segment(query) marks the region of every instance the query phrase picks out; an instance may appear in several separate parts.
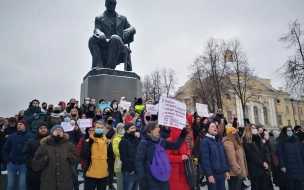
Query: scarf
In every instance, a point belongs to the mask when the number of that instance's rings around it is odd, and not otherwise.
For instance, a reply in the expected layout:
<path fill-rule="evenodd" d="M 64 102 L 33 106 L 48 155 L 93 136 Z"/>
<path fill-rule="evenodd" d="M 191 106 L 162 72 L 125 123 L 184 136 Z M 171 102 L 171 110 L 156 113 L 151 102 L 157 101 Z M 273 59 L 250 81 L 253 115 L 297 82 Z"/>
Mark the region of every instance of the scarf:
<path fill-rule="evenodd" d="M 155 142 L 159 141 L 160 137 L 161 136 L 155 136 L 155 135 L 151 133 L 147 133 L 150 138 L 151 136 L 152 141 L 156 141 Z"/>
<path fill-rule="evenodd" d="M 61 117 L 61 113 L 51 113 L 51 117 L 57 118 Z"/>
<path fill-rule="evenodd" d="M 41 108 L 39 107 L 29 106 L 29 108 L 28 108 L 31 113 L 41 113 Z"/>

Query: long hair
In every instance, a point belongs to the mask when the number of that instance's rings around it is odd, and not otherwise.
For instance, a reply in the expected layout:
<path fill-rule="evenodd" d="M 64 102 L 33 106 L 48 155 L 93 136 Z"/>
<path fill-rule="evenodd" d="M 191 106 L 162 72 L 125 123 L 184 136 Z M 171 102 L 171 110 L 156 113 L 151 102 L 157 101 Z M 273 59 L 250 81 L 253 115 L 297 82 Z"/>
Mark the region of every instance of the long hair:
<path fill-rule="evenodd" d="M 243 147 L 241 141 L 240 137 L 239 139 L 238 137 L 237 141 L 232 133 L 228 134 L 227 137 L 228 141 L 232 142 L 236 151 L 237 150 L 241 147 L 242 149 Z"/>
<path fill-rule="evenodd" d="M 280 139 L 284 142 L 287 142 L 288 141 L 287 130 L 289 128 L 293 129 L 291 128 L 293 127 L 288 126 L 284 126 L 281 131 L 280 135 L 279 135 L 278 139 Z M 293 137 L 295 137 L 296 139 L 296 137 L 293 133 Z"/>
<path fill-rule="evenodd" d="M 245 139 L 248 143 L 252 143 L 252 134 L 251 129 L 254 124 L 252 123 L 248 123 L 250 124 L 247 124 L 243 133 L 242 139 L 244 139 L 245 137 Z"/>
<path fill-rule="evenodd" d="M 74 109 L 71 109 L 70 113 L 73 111 L 77 112 L 76 113 L 76 119 L 80 118 L 79 117 L 78 110 L 76 108 L 72 108 Z M 75 122 L 77 122 L 76 120 Z"/>

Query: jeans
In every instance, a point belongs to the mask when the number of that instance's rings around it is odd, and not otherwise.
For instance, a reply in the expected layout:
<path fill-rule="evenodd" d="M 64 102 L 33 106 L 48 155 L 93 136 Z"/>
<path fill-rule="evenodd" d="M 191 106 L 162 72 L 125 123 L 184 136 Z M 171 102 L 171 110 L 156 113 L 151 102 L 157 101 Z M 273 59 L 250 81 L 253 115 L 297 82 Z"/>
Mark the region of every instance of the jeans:
<path fill-rule="evenodd" d="M 241 190 L 241 186 L 242 182 L 243 179 L 240 179 L 239 176 L 230 176 L 230 179 L 226 181 L 228 181 L 229 190 Z"/>
<path fill-rule="evenodd" d="M 289 179 L 285 180 L 287 181 L 287 190 L 303 190 L 304 188 L 304 181 L 302 180 L 296 180 Z"/>
<path fill-rule="evenodd" d="M 75 188 L 79 188 L 78 175 L 77 166 L 79 165 L 74 165 L 76 166 L 71 166 L 71 167 L 73 174 L 73 187 Z"/>
<path fill-rule="evenodd" d="M 265 190 L 266 188 L 266 180 L 268 180 L 267 176 L 262 176 L 258 177 L 254 177 L 250 178 L 251 184 L 251 190 Z"/>
<path fill-rule="evenodd" d="M 139 186 L 139 180 L 136 174 L 135 173 L 131 174 L 127 172 L 123 172 L 122 174 L 123 178 L 123 190 L 137 190 Z"/>
<path fill-rule="evenodd" d="M 108 181 L 108 180 L 107 176 L 106 178 L 94 178 L 86 177 L 86 190 L 95 190 L 97 186 L 97 190 L 106 190 L 107 185 Z"/>
<path fill-rule="evenodd" d="M 26 190 L 26 175 L 27 169 L 25 164 L 17 165 L 11 163 L 7 165 L 7 179 L 8 181 L 7 190 L 14 190 L 15 188 L 15 180 L 17 172 L 18 172 L 18 184 L 19 190 Z"/>
<path fill-rule="evenodd" d="M 215 171 L 212 175 L 215 181 L 215 183 L 209 183 L 208 178 L 207 179 L 208 190 L 224 190 L 225 188 L 225 177 L 224 173 L 215 173 Z"/>

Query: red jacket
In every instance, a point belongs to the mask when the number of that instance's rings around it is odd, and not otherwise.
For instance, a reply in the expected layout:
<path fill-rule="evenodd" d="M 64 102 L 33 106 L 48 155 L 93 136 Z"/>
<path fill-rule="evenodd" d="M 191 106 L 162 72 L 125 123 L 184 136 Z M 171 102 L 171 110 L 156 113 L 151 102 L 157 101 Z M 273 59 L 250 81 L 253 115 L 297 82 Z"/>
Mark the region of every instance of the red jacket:
<path fill-rule="evenodd" d="M 179 150 L 166 150 L 172 169 L 171 175 L 169 179 L 169 180 L 170 189 L 187 190 L 191 189 L 190 188 L 190 187 L 187 183 L 185 176 L 184 169 L 184 162 L 182 159 L 182 155 L 190 155 L 190 149 L 189 149 L 186 141 L 185 140 L 182 146 Z M 178 138 L 179 134 L 180 136 L 181 130 L 179 129 L 171 127 L 170 137 L 166 140 L 175 142 Z"/>
<path fill-rule="evenodd" d="M 130 116 L 126 116 L 125 119 L 125 123 L 129 123 L 134 121 L 132 120 L 136 117 L 134 116 L 135 117 Z"/>
<path fill-rule="evenodd" d="M 82 137 L 79 141 L 76 147 L 76 149 L 79 155 L 80 155 L 82 149 L 85 139 L 85 137 Z M 86 160 L 81 159 L 81 167 L 85 167 L 86 165 Z"/>

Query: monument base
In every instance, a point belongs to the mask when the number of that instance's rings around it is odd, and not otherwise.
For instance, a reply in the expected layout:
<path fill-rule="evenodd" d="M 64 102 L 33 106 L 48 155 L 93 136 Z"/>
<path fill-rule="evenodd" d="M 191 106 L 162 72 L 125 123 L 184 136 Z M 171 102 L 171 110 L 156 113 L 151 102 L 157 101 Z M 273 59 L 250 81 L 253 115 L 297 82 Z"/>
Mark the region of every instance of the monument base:
<path fill-rule="evenodd" d="M 134 99 L 134 97 L 141 98 L 142 96 L 142 83 L 140 82 L 140 78 L 136 73 L 125 71 L 120 71 L 111 69 L 103 68 L 94 68 L 85 76 L 81 85 L 81 89 L 80 102 L 83 103 L 85 97 L 95 98 L 97 106 L 99 99 L 104 99 L 108 102 L 115 100 L 120 101 L 121 97 L 126 97 L 131 103 Z"/>

